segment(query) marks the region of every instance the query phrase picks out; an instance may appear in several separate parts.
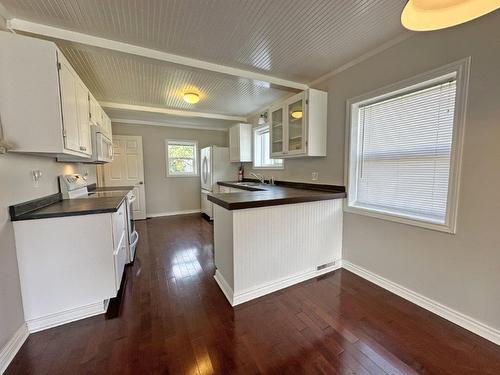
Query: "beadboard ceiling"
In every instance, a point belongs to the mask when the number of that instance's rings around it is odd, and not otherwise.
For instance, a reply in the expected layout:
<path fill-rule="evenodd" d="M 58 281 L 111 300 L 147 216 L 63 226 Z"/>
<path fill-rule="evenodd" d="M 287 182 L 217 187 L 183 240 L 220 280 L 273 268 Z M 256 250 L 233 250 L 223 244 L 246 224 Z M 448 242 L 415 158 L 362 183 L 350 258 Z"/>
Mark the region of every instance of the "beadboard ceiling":
<path fill-rule="evenodd" d="M 406 0 L 254 0 L 248 1 L 226 0 L 150 0 L 146 1 L 128 0 L 0 0 L 13 18 L 24 20 L 152 49 L 305 84 L 406 33 L 400 23 L 400 15 Z M 241 116 L 246 116 L 279 99 L 295 93 L 294 89 L 273 85 L 267 82 L 220 73 L 105 49 L 68 42 L 57 41 L 63 51 L 98 100 L 104 101 Z M 193 106 L 183 102 L 181 93 L 190 87 L 201 93 L 201 101 Z"/>
<path fill-rule="evenodd" d="M 237 115 L 244 116 L 259 109 L 284 96 L 290 95 L 290 91 L 270 87 L 268 83 L 251 80 L 159 61 L 128 54 L 79 45 L 73 43 L 59 42 L 60 48 L 97 100 L 148 106 L 172 108 L 183 110 L 191 110 L 228 115 Z M 193 91 L 200 93 L 200 101 L 196 104 L 187 104 L 182 97 L 182 93 Z"/>

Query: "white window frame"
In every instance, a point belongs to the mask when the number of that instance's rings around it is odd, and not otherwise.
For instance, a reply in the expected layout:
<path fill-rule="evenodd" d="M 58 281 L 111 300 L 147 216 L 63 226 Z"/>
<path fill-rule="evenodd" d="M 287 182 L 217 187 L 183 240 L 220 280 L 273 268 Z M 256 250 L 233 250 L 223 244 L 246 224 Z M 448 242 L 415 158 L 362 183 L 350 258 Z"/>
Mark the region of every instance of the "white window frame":
<path fill-rule="evenodd" d="M 346 107 L 346 135 L 345 182 L 348 194 L 344 204 L 344 211 L 391 221 L 425 228 L 455 234 L 456 230 L 463 144 L 470 65 L 470 56 L 461 60 L 419 75 L 354 98 L 347 100 Z M 377 102 L 384 98 L 420 89 L 429 85 L 434 81 L 437 83 L 447 76 L 456 78 L 456 96 L 451 153 L 450 170 L 448 187 L 447 208 L 444 224 L 433 222 L 428 219 L 420 218 L 406 214 L 356 206 L 355 197 L 357 189 L 357 181 L 359 162 L 358 156 L 359 140 L 359 126 L 358 115 L 360 105 L 365 105 L 371 102 Z"/>
<path fill-rule="evenodd" d="M 260 132 L 265 129 L 268 128 L 270 133 L 269 125 L 268 124 L 252 128 L 252 142 L 253 164 L 253 168 L 251 169 L 266 170 L 283 170 L 284 168 L 284 161 L 285 160 L 281 159 L 282 161 L 281 165 L 271 165 L 257 166 L 255 165 L 256 157 L 256 148 L 255 143 L 256 137 L 258 132 Z M 271 157 L 270 149 L 269 151 L 268 149 L 270 158 L 275 159 Z M 271 143 L 271 138 L 270 141 Z"/>
<path fill-rule="evenodd" d="M 166 177 L 195 177 L 199 176 L 199 170 L 198 166 L 199 162 L 198 163 L 199 158 L 198 141 L 194 140 L 187 140 L 169 139 L 165 139 L 166 169 Z M 171 173 L 169 169 L 169 155 L 168 148 L 169 144 L 184 145 L 194 146 L 195 150 L 194 151 L 194 173 Z"/>

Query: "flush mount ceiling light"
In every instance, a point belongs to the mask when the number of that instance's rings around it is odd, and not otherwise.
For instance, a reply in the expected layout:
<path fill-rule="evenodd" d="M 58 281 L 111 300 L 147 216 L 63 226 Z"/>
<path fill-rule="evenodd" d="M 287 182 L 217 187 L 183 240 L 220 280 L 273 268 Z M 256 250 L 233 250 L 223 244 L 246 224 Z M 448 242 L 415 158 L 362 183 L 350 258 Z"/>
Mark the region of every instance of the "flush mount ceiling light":
<path fill-rule="evenodd" d="M 428 31 L 441 29 L 461 24 L 477 18 L 500 8 L 500 0 L 409 0 L 406 5 L 402 13 L 401 18 L 402 25 L 410 30 L 417 31 Z"/>
<path fill-rule="evenodd" d="M 301 110 L 295 110 L 291 112 L 291 117 L 295 119 L 301 119 L 303 116 L 303 111 Z"/>
<path fill-rule="evenodd" d="M 183 96 L 184 101 L 190 104 L 194 104 L 198 102 L 199 102 L 200 99 L 199 94 L 190 92 L 188 93 L 184 93 Z"/>

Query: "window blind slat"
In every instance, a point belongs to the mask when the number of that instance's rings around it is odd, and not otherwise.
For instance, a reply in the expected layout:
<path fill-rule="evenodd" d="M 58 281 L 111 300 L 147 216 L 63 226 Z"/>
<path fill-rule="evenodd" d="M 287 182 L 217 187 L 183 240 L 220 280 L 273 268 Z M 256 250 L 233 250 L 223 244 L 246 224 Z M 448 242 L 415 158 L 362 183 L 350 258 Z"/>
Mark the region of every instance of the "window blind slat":
<path fill-rule="evenodd" d="M 358 205 L 385 211 L 397 212 L 423 218 L 443 224 L 446 218 L 448 187 L 450 171 L 456 89 L 456 81 L 454 80 L 420 90 L 361 106 L 358 113 L 360 132 L 359 162 L 356 201 Z"/>

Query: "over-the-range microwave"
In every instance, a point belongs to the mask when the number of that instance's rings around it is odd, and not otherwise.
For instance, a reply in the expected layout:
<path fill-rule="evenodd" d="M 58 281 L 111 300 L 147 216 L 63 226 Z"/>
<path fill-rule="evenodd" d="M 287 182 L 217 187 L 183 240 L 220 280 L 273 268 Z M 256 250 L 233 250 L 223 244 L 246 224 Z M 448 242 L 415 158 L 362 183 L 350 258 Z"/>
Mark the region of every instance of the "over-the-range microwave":
<path fill-rule="evenodd" d="M 111 162 L 113 159 L 113 145 L 111 140 L 98 130 L 97 126 L 92 125 L 92 156 L 91 158 L 93 163 L 102 163 Z"/>

